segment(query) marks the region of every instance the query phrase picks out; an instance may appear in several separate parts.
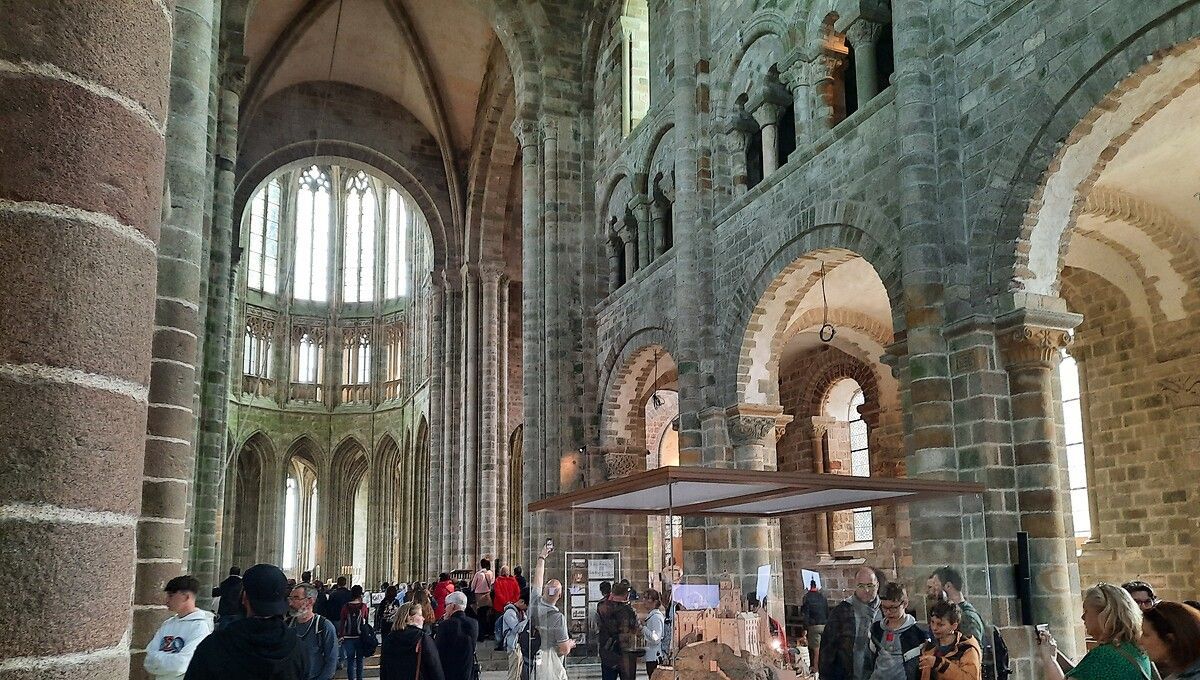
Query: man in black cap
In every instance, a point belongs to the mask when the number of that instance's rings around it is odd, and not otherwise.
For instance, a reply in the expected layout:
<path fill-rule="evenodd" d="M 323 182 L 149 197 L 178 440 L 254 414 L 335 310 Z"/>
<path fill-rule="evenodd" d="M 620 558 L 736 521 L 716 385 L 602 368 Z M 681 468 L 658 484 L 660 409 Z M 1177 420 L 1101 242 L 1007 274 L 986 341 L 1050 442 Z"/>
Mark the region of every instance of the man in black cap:
<path fill-rule="evenodd" d="M 239 567 L 234 566 L 230 568 L 228 577 L 221 582 L 214 595 L 220 598 L 216 612 L 217 616 L 216 629 L 221 630 L 235 621 L 244 617 L 241 603 L 242 583 L 241 571 Z"/>
<path fill-rule="evenodd" d="M 309 673 L 309 656 L 306 649 L 300 644 L 295 630 L 287 626 L 284 620 L 289 590 L 286 576 L 278 567 L 268 564 L 258 564 L 246 570 L 242 577 L 241 603 L 247 616 L 206 637 L 196 650 L 184 680 L 307 680 Z"/>

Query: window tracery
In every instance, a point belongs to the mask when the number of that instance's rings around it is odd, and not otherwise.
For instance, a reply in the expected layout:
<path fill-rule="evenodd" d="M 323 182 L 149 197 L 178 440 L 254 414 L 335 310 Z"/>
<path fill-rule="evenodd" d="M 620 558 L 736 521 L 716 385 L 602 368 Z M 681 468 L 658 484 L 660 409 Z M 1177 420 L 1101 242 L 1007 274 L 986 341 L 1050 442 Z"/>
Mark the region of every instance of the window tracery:
<path fill-rule="evenodd" d="M 345 239 L 343 251 L 343 285 L 342 296 L 344 302 L 365 302 L 373 300 L 376 227 L 378 208 L 375 197 L 375 192 L 366 173 L 361 170 L 347 178 L 345 201 Z"/>
<path fill-rule="evenodd" d="M 256 194 L 251 204 L 250 227 L 250 238 L 247 263 L 248 287 L 270 294 L 277 293 L 278 253 L 282 197 L 282 182 L 277 178 L 269 182 L 264 189 Z"/>
<path fill-rule="evenodd" d="M 330 231 L 331 227 L 331 184 L 329 176 L 324 170 L 314 165 L 308 168 L 300 175 L 297 202 L 295 234 L 295 282 L 294 297 L 299 300 L 326 301 Z"/>

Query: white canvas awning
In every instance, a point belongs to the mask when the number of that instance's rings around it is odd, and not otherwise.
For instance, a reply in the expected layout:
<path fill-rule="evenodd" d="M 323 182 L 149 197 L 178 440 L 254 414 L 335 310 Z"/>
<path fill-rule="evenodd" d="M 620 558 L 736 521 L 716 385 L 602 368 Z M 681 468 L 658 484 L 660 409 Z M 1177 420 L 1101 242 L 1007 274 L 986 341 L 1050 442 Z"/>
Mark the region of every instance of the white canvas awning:
<path fill-rule="evenodd" d="M 641 472 L 580 490 L 561 494 L 528 505 L 530 511 L 590 511 L 614 514 L 743 517 L 769 518 L 811 512 L 824 512 L 917 501 L 940 497 L 982 493 L 982 484 L 923 479 L 860 477 L 844 475 L 671 466 Z"/>

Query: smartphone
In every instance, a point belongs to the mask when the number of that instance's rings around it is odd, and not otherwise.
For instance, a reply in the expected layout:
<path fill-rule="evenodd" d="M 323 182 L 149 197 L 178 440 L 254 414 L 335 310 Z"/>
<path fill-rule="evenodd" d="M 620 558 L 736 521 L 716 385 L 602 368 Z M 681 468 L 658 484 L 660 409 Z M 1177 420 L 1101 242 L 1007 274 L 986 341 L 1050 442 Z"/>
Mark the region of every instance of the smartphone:
<path fill-rule="evenodd" d="M 552 551 L 554 550 L 554 546 L 553 539 L 548 538 L 546 541 L 545 546 L 548 550 Z"/>
<path fill-rule="evenodd" d="M 1042 633 L 1049 635 L 1049 629 L 1048 624 L 1037 624 L 1035 627 L 1036 632 L 1037 642 L 1040 646 L 1042 643 Z"/>

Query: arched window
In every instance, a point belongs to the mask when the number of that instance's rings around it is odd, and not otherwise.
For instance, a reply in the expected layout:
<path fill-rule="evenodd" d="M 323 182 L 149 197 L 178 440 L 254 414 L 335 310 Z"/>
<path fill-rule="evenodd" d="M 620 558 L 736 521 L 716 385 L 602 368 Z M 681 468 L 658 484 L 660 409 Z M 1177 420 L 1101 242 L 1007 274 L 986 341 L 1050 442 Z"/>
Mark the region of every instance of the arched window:
<path fill-rule="evenodd" d="M 1064 351 L 1058 369 L 1064 424 L 1064 436 L 1066 447 L 1071 505 L 1076 540 L 1086 540 L 1091 537 L 1092 529 L 1083 423 L 1079 368 L 1076 360 Z"/>
<path fill-rule="evenodd" d="M 622 50 L 622 93 L 623 131 L 626 136 L 638 125 L 645 116 L 650 106 L 650 40 L 648 3 L 644 0 L 625 0 L 625 8 L 621 18 Z"/>
<path fill-rule="evenodd" d="M 365 302 L 373 299 L 376 226 L 378 209 L 376 203 L 375 193 L 365 172 L 359 171 L 347 178 L 345 202 L 345 241 L 343 251 L 343 302 Z"/>
<path fill-rule="evenodd" d="M 257 193 L 251 203 L 250 232 L 247 267 L 247 284 L 249 288 L 272 294 L 277 293 L 278 254 L 282 193 L 282 182 L 277 178 L 269 182 L 265 188 Z"/>
<path fill-rule="evenodd" d="M 406 202 L 398 190 L 389 189 L 387 207 L 386 254 L 386 299 L 393 299 L 405 296 L 407 292 L 407 240 L 410 221 L 410 213 Z"/>
<path fill-rule="evenodd" d="M 284 537 L 282 569 L 288 571 L 295 569 L 295 559 L 297 532 L 297 513 L 298 499 L 297 480 L 289 474 L 286 481 L 285 502 Z"/>
<path fill-rule="evenodd" d="M 869 429 L 860 411 L 866 400 L 859 382 L 847 377 L 836 381 L 828 389 L 822 413 L 830 422 L 824 440 L 824 467 L 828 472 L 858 476 L 871 476 L 871 459 L 869 441 Z M 834 512 L 829 515 L 831 541 L 834 549 L 857 549 L 870 547 L 873 542 L 873 511 L 869 508 L 856 508 L 851 510 Z"/>
<path fill-rule="evenodd" d="M 294 297 L 299 300 L 326 301 L 331 220 L 331 186 L 329 176 L 317 166 L 311 166 L 300 174 L 295 231 L 295 280 Z"/>

